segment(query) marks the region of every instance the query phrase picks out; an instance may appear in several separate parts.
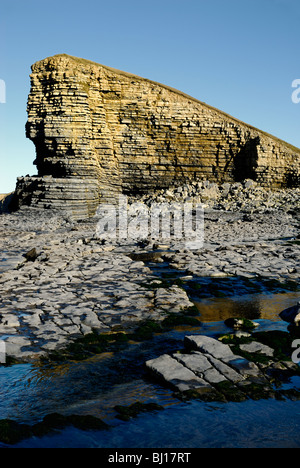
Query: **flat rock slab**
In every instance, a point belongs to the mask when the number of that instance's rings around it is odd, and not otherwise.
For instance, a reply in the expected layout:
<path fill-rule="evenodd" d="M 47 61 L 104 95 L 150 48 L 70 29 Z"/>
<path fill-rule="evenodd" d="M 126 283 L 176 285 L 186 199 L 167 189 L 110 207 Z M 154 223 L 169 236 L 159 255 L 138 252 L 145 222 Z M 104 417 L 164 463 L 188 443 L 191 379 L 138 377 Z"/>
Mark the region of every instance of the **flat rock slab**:
<path fill-rule="evenodd" d="M 241 344 L 240 347 L 241 350 L 251 353 L 256 353 L 263 354 L 267 356 L 273 357 L 274 353 L 274 349 L 273 349 L 268 346 L 258 342 L 254 341 L 253 342 L 246 344 Z"/>
<path fill-rule="evenodd" d="M 207 336 L 196 335 L 194 336 L 189 336 L 185 337 L 185 347 L 192 349 L 196 349 L 205 354 L 211 355 L 218 359 L 230 359 L 234 357 L 234 354 L 229 346 L 217 340 Z"/>
<path fill-rule="evenodd" d="M 260 385 L 262 389 L 269 383 L 263 373 L 256 364 L 244 358 L 233 353 L 230 346 L 210 337 L 201 335 L 195 335 L 193 336 L 186 336 L 184 342 L 187 349 L 187 353 L 181 352 L 175 353 L 171 355 L 164 354 L 164 355 L 146 362 L 146 368 L 163 382 L 182 393 L 187 393 L 192 391 L 194 395 L 200 396 L 199 389 L 205 390 L 205 399 L 210 391 L 212 398 L 226 390 L 225 398 L 233 398 L 233 394 L 242 400 L 247 398 L 247 391 L 254 385 Z M 258 348 L 262 351 L 273 351 L 271 348 L 264 350 L 264 345 L 254 342 L 252 347 L 254 352 L 257 352 Z M 269 387 L 270 395 L 273 390 Z"/>
<path fill-rule="evenodd" d="M 174 354 L 173 357 L 197 375 L 201 377 L 206 383 L 208 387 L 211 387 L 211 384 L 219 383 L 227 380 L 225 376 L 220 373 L 212 364 L 209 359 L 200 353 L 196 352 L 191 354 Z"/>
<path fill-rule="evenodd" d="M 219 370 L 221 365 L 225 375 L 230 373 L 232 382 L 240 380 L 233 371 L 235 371 L 244 377 L 257 376 L 261 375 L 259 368 L 252 362 L 233 353 L 229 345 L 223 343 L 211 337 L 199 335 L 185 337 L 184 343 L 187 349 L 193 349 L 197 350 L 205 356 L 212 362 L 213 359 L 215 368 Z M 264 345 L 258 343 L 260 349 L 264 349 Z M 274 351 L 266 346 L 267 347 L 269 352 Z M 248 352 L 257 352 L 253 349 Z M 229 369 L 223 366 L 226 364 Z M 219 359 L 220 363 L 216 364 Z"/>
<path fill-rule="evenodd" d="M 172 357 L 166 354 L 156 359 L 150 360 L 146 362 L 146 367 L 154 374 L 161 378 L 170 385 L 174 388 L 181 392 L 187 391 L 193 389 L 209 388 L 209 385 L 205 381 L 197 376 L 189 369 Z"/>

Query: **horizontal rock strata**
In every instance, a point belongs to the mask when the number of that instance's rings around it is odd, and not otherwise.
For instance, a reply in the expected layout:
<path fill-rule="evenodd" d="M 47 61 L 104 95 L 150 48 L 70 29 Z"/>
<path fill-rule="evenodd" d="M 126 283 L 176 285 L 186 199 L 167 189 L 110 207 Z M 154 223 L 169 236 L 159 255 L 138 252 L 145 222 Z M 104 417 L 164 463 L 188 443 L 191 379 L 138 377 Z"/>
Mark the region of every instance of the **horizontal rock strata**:
<path fill-rule="evenodd" d="M 180 185 L 188 181 L 197 181 L 205 177 L 211 181 L 222 182 L 252 178 L 263 184 L 274 188 L 296 184 L 299 179 L 299 160 L 300 150 L 172 88 L 123 72 L 85 60 L 63 55 L 58 55 L 38 62 L 32 66 L 31 89 L 28 101 L 27 137 L 35 143 L 38 177 L 20 178 L 17 184 L 17 207 L 27 204 L 33 206 L 64 209 L 78 219 L 91 216 L 100 202 L 114 202 L 118 193 L 143 193 L 157 189 Z"/>

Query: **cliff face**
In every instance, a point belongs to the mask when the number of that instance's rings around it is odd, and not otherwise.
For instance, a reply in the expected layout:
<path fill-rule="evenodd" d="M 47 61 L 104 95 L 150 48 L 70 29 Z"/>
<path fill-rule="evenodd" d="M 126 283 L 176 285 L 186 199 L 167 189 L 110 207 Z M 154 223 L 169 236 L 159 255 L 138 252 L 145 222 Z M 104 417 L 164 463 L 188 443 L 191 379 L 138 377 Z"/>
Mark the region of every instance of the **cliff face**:
<path fill-rule="evenodd" d="M 100 202 L 113 202 L 118 193 L 144 192 L 181 184 L 204 177 L 212 181 L 221 182 L 252 178 L 262 184 L 273 188 L 286 186 L 299 178 L 299 162 L 300 150 L 282 141 L 233 118 L 172 88 L 88 61 L 64 55 L 58 55 L 38 62 L 32 66 L 31 87 L 28 103 L 27 137 L 32 140 L 36 148 L 37 177 L 19 178 L 16 191 L 19 205 L 32 204 L 41 207 L 63 208 L 78 218 L 92 216 Z"/>

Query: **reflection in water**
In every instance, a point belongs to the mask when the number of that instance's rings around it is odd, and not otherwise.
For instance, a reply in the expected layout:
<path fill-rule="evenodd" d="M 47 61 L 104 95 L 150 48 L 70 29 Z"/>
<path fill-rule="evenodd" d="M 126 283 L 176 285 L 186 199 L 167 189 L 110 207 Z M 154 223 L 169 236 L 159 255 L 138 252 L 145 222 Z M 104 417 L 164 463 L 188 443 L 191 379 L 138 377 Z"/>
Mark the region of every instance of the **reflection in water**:
<path fill-rule="evenodd" d="M 73 428 L 66 428 L 63 432 L 53 436 L 23 441 L 17 446 L 27 448 L 117 448 L 179 448 L 300 448 L 300 433 L 299 402 L 286 401 L 264 400 L 258 401 L 248 400 L 240 403 L 217 403 L 213 405 L 195 401 L 185 404 L 179 404 L 167 410 L 142 415 L 126 423 L 122 422 L 109 431 L 83 431 Z"/>
<path fill-rule="evenodd" d="M 78 362 L 74 361 L 61 364 L 26 364 L 9 367 L 0 367 L 0 419 L 7 418 L 30 424 L 36 423 L 49 413 L 57 412 L 65 415 L 74 414 L 90 414 L 104 419 L 113 416 L 112 408 L 117 404 L 129 405 L 138 400 L 144 402 L 156 400 L 172 400 L 172 393 L 144 380 L 145 376 L 144 362 L 163 353 L 163 350 L 173 352 L 178 348 L 178 341 L 169 336 L 167 345 L 165 344 L 166 336 L 158 336 L 154 342 L 150 341 L 143 343 L 130 344 L 127 349 L 114 353 L 104 353 L 87 360 Z"/>
<path fill-rule="evenodd" d="M 295 305 L 299 299 L 299 293 L 291 292 L 293 293 L 277 294 L 245 295 L 236 297 L 204 299 L 199 302 L 195 303 L 201 315 L 201 320 L 204 322 L 216 322 L 223 321 L 232 317 L 241 317 L 254 320 L 257 319 L 277 321 L 279 320 L 279 313 L 286 308 Z"/>

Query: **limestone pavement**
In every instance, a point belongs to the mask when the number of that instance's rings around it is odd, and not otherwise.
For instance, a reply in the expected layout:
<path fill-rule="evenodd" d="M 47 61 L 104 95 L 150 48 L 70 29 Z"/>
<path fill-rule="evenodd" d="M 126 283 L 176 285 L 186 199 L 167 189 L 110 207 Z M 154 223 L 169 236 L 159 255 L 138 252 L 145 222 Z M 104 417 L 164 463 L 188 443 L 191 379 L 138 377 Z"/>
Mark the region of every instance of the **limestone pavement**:
<path fill-rule="evenodd" d="M 0 338 L 6 342 L 7 354 L 24 360 L 40 356 L 65 346 L 68 341 L 89 333 L 95 329 L 101 333 L 108 333 L 117 329 L 131 328 L 148 319 L 159 321 L 164 319 L 168 313 L 178 313 L 193 305 L 184 289 L 176 285 L 165 287 L 161 281 L 141 259 L 153 253 L 154 262 L 167 262 L 171 268 L 188 277 L 195 278 L 205 276 L 215 278 L 235 276 L 266 278 L 282 282 L 299 280 L 299 247 L 297 239 L 299 232 L 299 221 L 296 210 L 285 209 L 286 205 L 277 204 L 272 210 L 262 204 L 250 214 L 242 209 L 223 210 L 211 203 L 209 198 L 205 214 L 204 246 L 197 250 L 187 250 L 184 238 L 178 241 L 170 240 L 163 244 L 150 236 L 142 242 L 134 242 L 130 240 L 102 240 L 95 237 L 97 218 L 92 218 L 84 222 L 74 222 L 58 213 L 51 211 L 24 208 L 13 214 L 2 214 L 0 218 L 1 267 L 0 282 Z M 294 193 L 295 209 L 299 203 L 296 189 Z M 133 253 L 140 254 L 135 259 Z M 31 250 L 31 255 L 24 257 Z"/>

